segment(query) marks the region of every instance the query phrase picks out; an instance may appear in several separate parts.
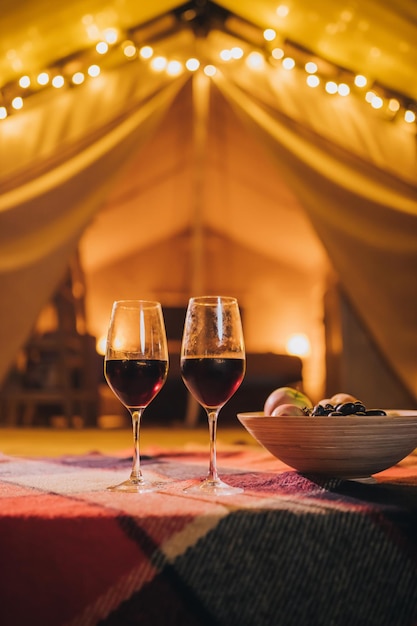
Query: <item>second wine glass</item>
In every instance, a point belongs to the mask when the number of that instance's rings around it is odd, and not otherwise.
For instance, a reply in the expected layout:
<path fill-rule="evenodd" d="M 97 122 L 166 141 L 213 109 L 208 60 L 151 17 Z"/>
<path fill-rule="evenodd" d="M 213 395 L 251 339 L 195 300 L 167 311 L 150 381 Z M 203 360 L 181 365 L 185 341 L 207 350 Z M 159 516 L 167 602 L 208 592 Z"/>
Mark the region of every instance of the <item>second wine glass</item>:
<path fill-rule="evenodd" d="M 216 455 L 216 436 L 218 415 L 220 410 L 238 389 L 244 377 L 246 364 L 242 325 L 238 303 L 235 298 L 224 296 L 202 296 L 189 299 L 185 322 L 181 350 L 181 373 L 185 384 L 194 397 L 207 412 L 209 426 L 210 448 L 209 470 L 208 475 L 200 484 L 187 488 L 186 492 L 201 493 L 215 495 L 229 495 L 244 491 L 239 487 L 233 487 L 222 481 L 218 476 Z"/>
<path fill-rule="evenodd" d="M 105 376 L 109 386 L 120 401 L 130 412 L 132 420 L 134 445 L 132 470 L 129 479 L 108 489 L 140 493 L 157 490 L 161 485 L 143 478 L 140 466 L 139 436 L 142 413 L 164 385 L 168 371 L 168 348 L 161 304 L 157 302 L 141 300 L 114 301 L 108 333 L 104 366 Z"/>

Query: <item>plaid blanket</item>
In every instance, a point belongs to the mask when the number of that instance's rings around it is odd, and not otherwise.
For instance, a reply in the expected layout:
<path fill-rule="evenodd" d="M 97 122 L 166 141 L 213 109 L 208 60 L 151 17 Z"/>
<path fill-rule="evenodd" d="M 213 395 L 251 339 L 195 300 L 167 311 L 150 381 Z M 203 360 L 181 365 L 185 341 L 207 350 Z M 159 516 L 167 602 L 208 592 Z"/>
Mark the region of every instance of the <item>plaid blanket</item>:
<path fill-rule="evenodd" d="M 304 476 L 283 465 L 260 447 L 237 445 L 223 450 L 218 458 L 222 479 L 245 488 L 244 494 L 214 498 L 184 494 L 183 488 L 206 474 L 208 451 L 196 448 L 173 451 L 153 449 L 143 450 L 143 472 L 167 481 L 161 493 L 134 494 L 106 491 L 106 487 L 127 478 L 131 465 L 131 455 L 108 456 L 100 454 L 54 459 L 15 458 L 0 455 L 0 623 L 4 626 L 79 626 L 104 625 L 186 626 L 209 625 L 240 626 L 357 626 L 415 626 L 417 622 L 417 457 L 411 455 L 399 465 L 378 475 L 374 484 Z"/>

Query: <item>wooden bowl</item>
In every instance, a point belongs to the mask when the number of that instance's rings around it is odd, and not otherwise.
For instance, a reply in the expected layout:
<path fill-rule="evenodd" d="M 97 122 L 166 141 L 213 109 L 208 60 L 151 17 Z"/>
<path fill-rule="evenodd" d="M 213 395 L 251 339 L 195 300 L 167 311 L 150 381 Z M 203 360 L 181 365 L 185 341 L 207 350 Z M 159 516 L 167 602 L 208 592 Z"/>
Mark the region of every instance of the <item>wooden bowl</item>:
<path fill-rule="evenodd" d="M 262 412 L 238 413 L 238 419 L 251 435 L 264 447 L 276 457 L 299 472 L 343 478 L 367 478 L 396 464 L 417 448 L 417 412 L 401 410 L 394 411 L 386 410 L 387 416 L 345 416 L 301 417 L 295 416 L 275 417 L 265 416 Z"/>

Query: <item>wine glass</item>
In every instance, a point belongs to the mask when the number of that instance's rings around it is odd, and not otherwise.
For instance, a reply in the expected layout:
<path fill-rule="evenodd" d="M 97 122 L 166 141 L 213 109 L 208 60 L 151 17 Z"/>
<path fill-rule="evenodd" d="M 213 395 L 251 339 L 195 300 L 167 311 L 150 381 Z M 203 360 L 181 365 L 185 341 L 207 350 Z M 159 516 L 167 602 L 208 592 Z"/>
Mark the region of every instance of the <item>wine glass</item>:
<path fill-rule="evenodd" d="M 162 484 L 151 482 L 143 477 L 140 466 L 140 453 L 139 440 L 141 419 L 143 412 L 164 385 L 168 371 L 168 352 L 166 334 L 161 304 L 157 302 L 142 300 L 121 300 L 113 303 L 107 339 L 104 367 L 105 377 L 110 388 L 123 405 L 129 410 L 132 419 L 134 448 L 133 453 L 133 465 L 129 479 L 117 485 L 109 487 L 109 489 L 140 493 L 157 490 Z"/>
<path fill-rule="evenodd" d="M 242 326 L 238 304 L 236 298 L 221 296 L 202 296 L 189 299 L 184 327 L 181 350 L 181 372 L 184 383 L 193 396 L 206 411 L 208 418 L 210 445 L 209 471 L 205 480 L 186 489 L 186 492 L 215 495 L 229 495 L 243 491 L 243 489 L 226 484 L 218 477 L 216 457 L 216 436 L 218 415 L 220 410 L 236 391 L 244 378 L 246 363 Z"/>

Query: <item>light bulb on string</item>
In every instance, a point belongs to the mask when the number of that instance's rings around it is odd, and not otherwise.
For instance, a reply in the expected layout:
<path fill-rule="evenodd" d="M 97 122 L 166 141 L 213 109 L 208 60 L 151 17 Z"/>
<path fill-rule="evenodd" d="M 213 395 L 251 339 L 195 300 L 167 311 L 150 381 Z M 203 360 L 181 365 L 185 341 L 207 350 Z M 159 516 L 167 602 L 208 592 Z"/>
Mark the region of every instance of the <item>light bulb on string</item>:
<path fill-rule="evenodd" d="M 65 83 L 64 77 L 61 75 L 56 75 L 58 76 L 54 76 L 51 82 L 51 83 L 53 87 L 58 89 L 63 87 Z"/>
<path fill-rule="evenodd" d="M 416 115 L 412 110 L 408 109 L 407 109 L 404 114 L 404 118 L 405 122 L 410 123 L 412 123 L 416 121 Z"/>
<path fill-rule="evenodd" d="M 90 77 L 94 78 L 98 76 L 99 76 L 101 71 L 99 66 L 95 64 L 89 66 L 87 72 Z"/>
<path fill-rule="evenodd" d="M 37 77 L 37 83 L 42 86 L 46 86 L 49 82 L 50 78 L 48 73 L 46 72 L 41 72 Z"/>
<path fill-rule="evenodd" d="M 186 61 L 185 65 L 188 71 L 196 71 L 200 66 L 200 62 L 198 59 L 194 58 L 190 58 Z"/>
<path fill-rule="evenodd" d="M 103 41 L 99 41 L 96 46 L 96 50 L 98 54 L 103 55 L 107 53 L 109 48 L 108 43 Z"/>
<path fill-rule="evenodd" d="M 146 46 L 141 47 L 139 53 L 140 57 L 144 59 L 149 59 L 153 57 L 154 52 L 152 47 L 148 45 L 144 45 Z"/>
<path fill-rule="evenodd" d="M 74 73 L 71 79 L 71 82 L 75 85 L 81 85 L 85 80 L 85 76 L 83 72 L 79 71 Z"/>
<path fill-rule="evenodd" d="M 30 77 L 26 75 L 24 76 L 22 76 L 19 80 L 19 86 L 22 88 L 26 89 L 30 87 L 31 83 Z"/>
<path fill-rule="evenodd" d="M 20 96 L 16 96 L 18 97 L 13 98 L 11 104 L 12 108 L 16 110 L 19 110 L 23 108 L 23 100 Z"/>

